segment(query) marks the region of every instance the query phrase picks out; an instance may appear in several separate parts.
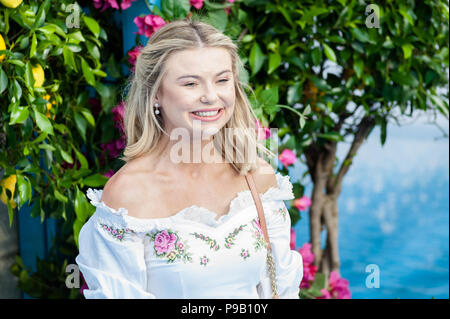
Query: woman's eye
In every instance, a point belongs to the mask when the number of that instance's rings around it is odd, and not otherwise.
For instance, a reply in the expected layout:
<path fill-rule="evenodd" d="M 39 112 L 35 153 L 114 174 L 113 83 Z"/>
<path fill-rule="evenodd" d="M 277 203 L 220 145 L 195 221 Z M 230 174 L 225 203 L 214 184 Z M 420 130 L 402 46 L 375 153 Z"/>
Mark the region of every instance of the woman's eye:
<path fill-rule="evenodd" d="M 195 83 L 188 83 L 183 86 L 193 86 L 197 84 Z M 218 82 L 227 82 L 230 80 L 226 79 L 223 79 Z"/>

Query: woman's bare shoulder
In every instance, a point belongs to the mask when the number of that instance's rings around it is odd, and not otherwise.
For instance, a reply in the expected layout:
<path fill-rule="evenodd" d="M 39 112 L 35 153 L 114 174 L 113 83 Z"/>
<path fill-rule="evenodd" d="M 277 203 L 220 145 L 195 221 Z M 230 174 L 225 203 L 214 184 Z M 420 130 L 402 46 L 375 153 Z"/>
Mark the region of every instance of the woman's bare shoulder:
<path fill-rule="evenodd" d="M 271 187 L 278 187 L 275 172 L 272 166 L 265 160 L 259 157 L 258 158 L 258 168 L 253 174 L 256 186 L 259 193 L 264 193 Z"/>
<path fill-rule="evenodd" d="M 145 196 L 148 200 L 151 195 L 150 186 L 151 188 L 151 183 L 143 184 L 144 179 L 142 175 L 147 173 L 140 172 L 130 167 L 123 167 L 110 178 L 103 188 L 102 196 L 101 200 L 108 206 L 115 209 L 118 209 L 122 207 L 128 209 L 128 215 L 135 217 L 140 217 L 139 208 Z M 154 201 L 146 200 L 145 203 L 151 203 Z"/>

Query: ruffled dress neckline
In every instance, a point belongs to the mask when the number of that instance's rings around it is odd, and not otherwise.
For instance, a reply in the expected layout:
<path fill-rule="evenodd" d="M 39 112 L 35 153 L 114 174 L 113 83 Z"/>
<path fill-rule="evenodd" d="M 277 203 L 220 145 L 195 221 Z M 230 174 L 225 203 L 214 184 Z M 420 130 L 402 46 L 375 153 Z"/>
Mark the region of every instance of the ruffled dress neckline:
<path fill-rule="evenodd" d="M 113 219 L 120 219 L 125 222 L 126 226 L 136 231 L 143 231 L 157 224 L 178 220 L 189 221 L 212 227 L 218 227 L 243 210 L 254 204 L 250 189 L 239 192 L 231 201 L 229 211 L 217 219 L 218 214 L 204 207 L 193 205 L 183 208 L 171 216 L 159 218 L 140 218 L 129 216 L 126 208 L 115 209 L 108 206 L 101 200 L 103 189 L 96 189 L 88 188 L 86 195 L 90 200 L 91 204 L 98 208 L 101 208 L 108 213 L 107 215 Z M 289 200 L 294 198 L 290 176 L 276 173 L 277 187 L 271 187 L 265 192 L 259 194 L 262 202 L 269 200 Z"/>

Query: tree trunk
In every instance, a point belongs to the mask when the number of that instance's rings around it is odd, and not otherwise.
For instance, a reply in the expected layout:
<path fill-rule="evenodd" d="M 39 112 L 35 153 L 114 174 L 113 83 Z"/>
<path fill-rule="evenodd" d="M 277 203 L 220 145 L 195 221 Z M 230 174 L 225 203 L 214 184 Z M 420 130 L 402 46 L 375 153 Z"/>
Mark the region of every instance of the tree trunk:
<path fill-rule="evenodd" d="M 338 198 L 341 192 L 343 178 L 348 171 L 354 157 L 362 144 L 369 134 L 375 124 L 373 118 L 366 116 L 361 121 L 358 126 L 351 146 L 337 173 L 333 172 L 336 158 L 337 142 L 333 141 L 327 141 L 324 145 L 319 147 L 317 143 L 311 144 L 305 151 L 306 160 L 311 178 L 314 185 L 312 193 L 312 204 L 310 208 L 310 239 L 314 256 L 314 265 L 318 267 L 318 272 L 324 273 L 326 278 L 326 286 L 328 286 L 328 280 L 330 272 L 334 270 L 339 273 L 340 263 L 338 244 Z M 320 236 L 323 229 L 327 232 L 325 248 L 323 250 Z M 338 131 L 343 123 L 341 120 L 332 131 Z"/>

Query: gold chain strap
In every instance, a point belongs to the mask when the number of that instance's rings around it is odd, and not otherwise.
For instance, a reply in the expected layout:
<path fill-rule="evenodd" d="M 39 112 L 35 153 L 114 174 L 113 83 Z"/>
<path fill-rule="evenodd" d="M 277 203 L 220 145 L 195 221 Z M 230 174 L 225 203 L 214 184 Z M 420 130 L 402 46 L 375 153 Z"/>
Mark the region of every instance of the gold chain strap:
<path fill-rule="evenodd" d="M 267 249 L 267 259 L 270 276 L 272 292 L 272 297 L 276 299 L 278 299 L 277 289 L 276 284 L 276 279 L 275 264 L 273 260 L 271 248 Z"/>

